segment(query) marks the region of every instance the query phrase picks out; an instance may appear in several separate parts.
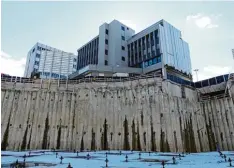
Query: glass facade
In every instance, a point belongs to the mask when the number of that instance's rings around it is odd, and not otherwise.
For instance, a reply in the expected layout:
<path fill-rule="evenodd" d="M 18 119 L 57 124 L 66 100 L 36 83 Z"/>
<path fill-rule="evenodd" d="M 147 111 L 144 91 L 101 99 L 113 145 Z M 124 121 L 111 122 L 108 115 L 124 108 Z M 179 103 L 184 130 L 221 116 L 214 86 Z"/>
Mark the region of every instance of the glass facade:
<path fill-rule="evenodd" d="M 158 63 L 162 63 L 163 65 L 167 65 L 172 67 L 187 74 L 191 74 L 191 64 L 189 48 L 188 44 L 182 40 L 180 31 L 168 23 L 164 21 L 160 21 L 144 30 L 133 37 L 128 43 L 128 66 L 133 67 L 140 67 L 144 68 Z"/>
<path fill-rule="evenodd" d="M 191 62 L 189 48 L 188 43 L 184 42 L 181 36 L 181 32 L 177 29 L 168 23 L 164 21 L 163 27 L 162 25 L 159 25 L 160 39 L 160 45 L 161 51 L 163 55 L 163 61 L 164 65 L 168 65 L 173 67 L 178 70 L 184 72 L 188 74 L 191 74 L 192 67 L 191 66 Z"/>
<path fill-rule="evenodd" d="M 228 76 L 229 76 L 228 74 L 222 75 L 208 79 L 196 82 L 188 81 L 181 78 L 177 76 L 167 73 L 167 79 L 168 79 L 176 83 L 180 84 L 194 87 L 199 88 L 205 87 L 207 86 L 216 85 L 225 81 L 225 82 L 228 81 Z"/>

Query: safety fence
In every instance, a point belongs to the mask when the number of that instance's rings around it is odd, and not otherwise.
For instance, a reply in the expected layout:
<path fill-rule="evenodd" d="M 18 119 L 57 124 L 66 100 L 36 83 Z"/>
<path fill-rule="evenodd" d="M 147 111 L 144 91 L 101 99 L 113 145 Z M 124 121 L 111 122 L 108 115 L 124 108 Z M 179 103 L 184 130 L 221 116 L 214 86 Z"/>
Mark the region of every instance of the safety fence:
<path fill-rule="evenodd" d="M 162 79 L 161 81 L 162 76 L 159 74 L 151 74 L 149 75 L 142 75 L 127 77 L 104 77 L 87 77 L 79 79 L 34 79 L 29 78 L 11 77 L 2 77 L 1 79 L 2 85 L 5 84 L 5 86 L 9 84 L 11 84 L 15 86 L 17 85 L 22 86 L 22 84 L 32 84 L 32 87 L 48 88 L 49 87 L 57 85 L 57 87 L 63 86 L 64 87 L 68 88 L 70 84 L 71 85 L 75 85 L 85 83 L 90 83 L 95 82 L 102 83 L 121 82 L 125 82 L 139 80 L 143 79 L 158 78 L 157 83 L 161 83 Z"/>

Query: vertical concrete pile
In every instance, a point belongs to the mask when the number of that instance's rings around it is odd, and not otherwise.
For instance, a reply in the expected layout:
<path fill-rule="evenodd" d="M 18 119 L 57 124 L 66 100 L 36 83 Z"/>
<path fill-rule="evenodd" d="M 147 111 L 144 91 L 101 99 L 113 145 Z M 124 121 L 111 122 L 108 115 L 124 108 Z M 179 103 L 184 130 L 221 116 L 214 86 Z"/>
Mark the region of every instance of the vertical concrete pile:
<path fill-rule="evenodd" d="M 181 98 L 180 86 L 172 84 L 166 81 L 161 82 L 159 79 L 142 79 L 136 81 L 109 83 L 97 83 L 79 84 L 73 87 L 72 91 L 66 91 L 58 89 L 30 89 L 2 88 L 1 93 L 2 112 L 1 125 L 1 138 L 2 150 L 50 149 L 50 148 L 69 150 L 105 150 L 109 149 L 116 150 L 132 150 L 174 152 L 190 152 L 211 151 L 215 150 L 215 143 L 218 142 L 221 146 L 222 150 L 234 150 L 234 107 L 232 98 L 227 98 L 199 103 L 197 99 L 195 90 L 189 88 L 185 88 L 186 98 Z"/>

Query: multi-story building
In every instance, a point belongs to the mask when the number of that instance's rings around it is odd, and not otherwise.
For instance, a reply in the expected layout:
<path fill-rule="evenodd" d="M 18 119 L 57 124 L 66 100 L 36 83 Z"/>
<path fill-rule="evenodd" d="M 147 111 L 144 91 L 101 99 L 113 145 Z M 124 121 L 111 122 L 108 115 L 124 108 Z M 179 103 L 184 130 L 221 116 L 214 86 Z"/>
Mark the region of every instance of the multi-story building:
<path fill-rule="evenodd" d="M 134 30 L 114 19 L 110 24 L 105 23 L 99 27 L 99 35 L 89 42 L 77 50 L 78 54 L 77 72 L 69 76 L 71 78 L 75 78 L 84 75 L 96 75 L 102 73 L 110 75 L 117 73 L 139 74 L 156 73 L 162 74 L 163 78 L 167 78 L 167 75 L 174 77 L 174 75 L 178 76 L 182 80 L 191 80 L 191 62 L 188 44 L 182 39 L 180 31 L 164 20 L 158 22 L 136 34 Z"/>
<path fill-rule="evenodd" d="M 103 74 L 107 75 L 110 72 L 112 75 L 113 68 L 119 69 L 124 67 L 128 69 L 127 45 L 127 40 L 133 36 L 135 32 L 130 28 L 116 20 L 113 20 L 110 24 L 105 23 L 99 27 L 99 35 L 94 38 L 90 41 L 78 49 L 77 73 L 75 73 L 79 75 L 85 72 L 89 72 L 93 71 L 97 72 L 106 72 Z M 127 72 L 125 71 L 121 70 L 124 72 Z"/>
<path fill-rule="evenodd" d="M 147 73 L 159 70 L 164 70 L 174 69 L 188 75 L 191 74 L 191 62 L 190 58 L 189 47 L 187 43 L 182 39 L 180 31 L 171 25 L 167 22 L 163 20 L 158 22 L 138 33 L 128 40 L 128 67 L 135 67 L 144 69 L 143 73 Z M 170 67 L 172 68 L 165 68 Z"/>
<path fill-rule="evenodd" d="M 37 72 L 39 73 L 41 78 L 66 78 L 71 74 L 76 71 L 77 57 L 77 56 L 71 53 L 65 52 L 60 50 L 40 43 L 36 43 L 30 51 L 28 52 L 26 64 L 24 76 L 27 77 L 31 77 L 31 74 Z"/>

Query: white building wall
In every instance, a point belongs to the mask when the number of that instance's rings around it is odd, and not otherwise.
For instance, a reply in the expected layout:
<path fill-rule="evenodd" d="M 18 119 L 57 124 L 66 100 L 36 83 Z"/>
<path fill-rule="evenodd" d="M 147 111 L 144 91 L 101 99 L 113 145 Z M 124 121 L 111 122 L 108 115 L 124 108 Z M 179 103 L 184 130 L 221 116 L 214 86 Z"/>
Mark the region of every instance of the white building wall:
<path fill-rule="evenodd" d="M 127 40 L 132 37 L 135 33 L 136 32 L 132 29 L 123 24 L 116 20 L 113 20 L 109 25 L 109 48 L 108 46 L 109 58 L 110 61 L 109 65 L 112 66 L 126 67 L 128 66 L 127 45 Z M 122 57 L 126 58 L 125 59 L 125 61 L 122 61 Z M 125 39 L 126 40 L 122 40 L 122 35 Z M 126 50 L 122 50 L 122 45 L 125 49 Z M 122 30 L 122 25 L 124 28 L 124 30 Z"/>
<path fill-rule="evenodd" d="M 76 61 L 74 63 L 74 57 L 75 59 L 78 57 L 74 55 L 75 54 L 65 52 L 61 50 L 52 47 L 39 43 L 37 43 L 28 53 L 27 58 L 24 76 L 27 77 L 31 77 L 31 74 L 34 70 L 41 73 L 41 78 L 59 78 L 61 74 L 63 78 L 64 77 L 70 75 L 71 73 L 76 71 L 76 68 L 72 68 L 76 66 Z M 37 64 L 36 66 L 35 61 L 39 62 L 38 66 Z M 35 57 L 38 55 L 40 57 Z"/>
<path fill-rule="evenodd" d="M 109 63 L 108 59 L 109 60 L 108 56 L 105 55 L 105 49 L 108 49 L 108 46 L 106 46 L 105 41 L 105 39 L 108 39 L 109 41 L 109 35 L 107 35 L 106 33 L 106 29 L 108 30 L 108 34 L 109 34 L 109 25 L 106 23 L 105 23 L 99 27 L 99 38 L 98 53 L 98 65 L 103 65 L 105 64 L 105 60 L 107 60 Z"/>

